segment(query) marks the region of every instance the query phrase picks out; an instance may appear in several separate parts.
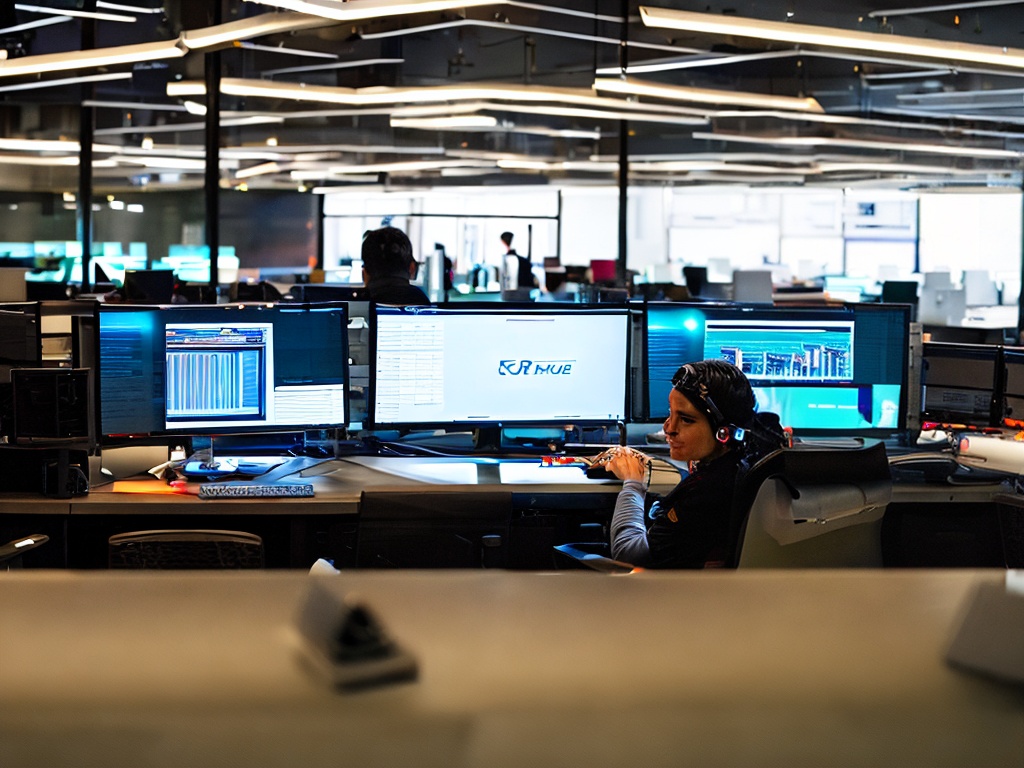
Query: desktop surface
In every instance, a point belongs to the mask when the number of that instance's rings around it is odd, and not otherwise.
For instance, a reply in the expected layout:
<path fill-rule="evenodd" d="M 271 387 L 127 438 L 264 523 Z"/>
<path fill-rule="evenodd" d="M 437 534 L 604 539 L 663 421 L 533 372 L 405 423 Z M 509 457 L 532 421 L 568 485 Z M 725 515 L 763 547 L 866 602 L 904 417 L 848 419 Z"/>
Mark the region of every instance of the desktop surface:
<path fill-rule="evenodd" d="M 965 603 L 980 583 L 999 583 L 1001 571 L 964 571 L 655 573 L 610 577 L 591 573 L 367 572 L 318 577 L 293 573 L 134 575 L 47 572 L 5 574 L 1 591 L 6 631 L 0 635 L 4 684 L 0 689 L 0 758 L 6 767 L 76 765 L 151 767 L 188 765 L 335 766 L 435 765 L 439 766 L 672 765 L 1021 765 L 1024 761 L 1024 691 L 949 667 L 943 657 Z M 357 596 L 419 664 L 418 680 L 350 693 L 337 692 L 303 663 L 295 618 L 313 579 L 338 598 Z"/>

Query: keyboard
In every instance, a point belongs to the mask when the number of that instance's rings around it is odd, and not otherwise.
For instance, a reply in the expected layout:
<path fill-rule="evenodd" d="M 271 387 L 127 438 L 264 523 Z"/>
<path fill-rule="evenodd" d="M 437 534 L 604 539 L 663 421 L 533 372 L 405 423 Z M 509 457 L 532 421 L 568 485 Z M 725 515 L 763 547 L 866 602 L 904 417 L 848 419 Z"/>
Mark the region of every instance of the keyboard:
<path fill-rule="evenodd" d="M 198 495 L 200 499 L 263 498 L 301 498 L 314 496 L 314 489 L 312 484 L 295 483 L 269 484 L 238 483 L 205 483 L 200 485 Z"/>

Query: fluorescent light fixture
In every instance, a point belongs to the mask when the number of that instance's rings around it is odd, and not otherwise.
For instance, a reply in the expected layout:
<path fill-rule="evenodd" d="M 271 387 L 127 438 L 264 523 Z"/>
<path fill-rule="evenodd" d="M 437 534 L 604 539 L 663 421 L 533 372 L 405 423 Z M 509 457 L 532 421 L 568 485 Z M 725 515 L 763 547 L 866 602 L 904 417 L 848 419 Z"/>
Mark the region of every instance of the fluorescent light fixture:
<path fill-rule="evenodd" d="M 69 22 L 72 20 L 70 16 L 64 15 L 54 17 L 48 17 L 0 29 L 0 34 L 10 34 L 41 27 Z"/>
<path fill-rule="evenodd" d="M 93 99 L 82 100 L 82 106 L 109 109 L 119 109 L 133 111 L 163 111 L 182 112 L 187 111 L 183 105 L 147 102 L 114 101 Z M 131 78 L 131 73 L 119 73 L 117 78 Z M 87 81 L 89 78 L 72 78 L 69 82 L 78 82 Z"/>
<path fill-rule="evenodd" d="M 0 155 L 0 165 L 6 164 L 13 165 L 38 166 L 77 166 L 79 162 L 79 158 L 75 155 L 44 157 L 39 157 L 19 155 Z"/>
<path fill-rule="evenodd" d="M 148 134 L 167 133 L 181 133 L 205 130 L 206 126 L 203 122 L 165 124 L 142 127 L 136 126 L 121 126 L 109 128 L 97 129 L 94 135 L 119 135 L 132 134 L 144 132 Z M 239 127 L 283 123 L 284 119 L 280 116 L 256 115 L 251 116 L 232 118 L 223 118 L 220 122 L 220 127 Z"/>
<path fill-rule="evenodd" d="M 593 90 L 633 96 L 643 96 L 661 99 L 719 105 L 734 105 L 768 109 L 791 110 L 813 112 L 825 112 L 814 98 L 802 98 L 735 91 L 665 85 L 628 78 L 597 78 L 593 84 Z"/>
<path fill-rule="evenodd" d="M 0 138 L 0 151 L 54 152 L 59 153 L 77 154 L 80 150 L 80 143 L 76 140 L 47 140 Z M 120 147 L 109 145 L 103 145 L 93 144 L 93 152 L 109 153 L 118 152 Z"/>
<path fill-rule="evenodd" d="M 533 160 L 521 160 L 509 159 L 503 160 L 499 159 L 496 164 L 500 169 L 507 170 L 517 170 L 546 171 L 560 168 L 560 163 L 547 161 Z"/>
<path fill-rule="evenodd" d="M 28 56 L 0 62 L 0 77 L 28 75 L 59 71 L 126 64 L 180 57 L 186 53 L 185 49 L 177 40 L 124 46 Z"/>
<path fill-rule="evenodd" d="M 136 17 L 119 14 L 112 14 L 73 10 L 69 9 L 57 9 L 33 5 L 15 4 L 15 9 L 20 11 L 50 15 L 87 18 L 106 21 L 125 22 L 131 23 L 137 21 Z"/>
<path fill-rule="evenodd" d="M 126 206 L 126 211 L 133 213 L 144 213 L 144 205 L 136 203 L 131 203 Z"/>
<path fill-rule="evenodd" d="M 340 57 L 337 54 L 279 46 L 264 45 L 241 40 L 238 45 L 242 49 L 284 54 L 310 58 L 319 58 L 336 60 Z"/>
<path fill-rule="evenodd" d="M 284 170 L 280 164 L 276 162 L 269 162 L 239 170 L 234 174 L 236 179 L 245 179 L 257 176 L 278 173 Z"/>
<path fill-rule="evenodd" d="M 166 12 L 164 7 L 160 6 L 155 8 L 147 7 L 141 7 L 133 5 L 126 5 L 109 2 L 103 0 L 99 0 L 95 5 L 99 8 L 103 8 L 109 10 L 116 10 L 139 14 L 162 14 Z"/>
<path fill-rule="evenodd" d="M 486 115 L 455 115 L 444 117 L 398 118 L 392 117 L 390 121 L 390 127 L 397 128 L 423 129 L 430 130 L 461 129 L 472 129 L 477 128 L 490 129 L 498 126 L 498 121 L 495 117 Z"/>
<path fill-rule="evenodd" d="M 780 22 L 642 6 L 639 13 L 646 26 L 715 35 L 747 37 L 799 45 L 812 45 L 941 60 L 945 62 L 963 62 L 1015 69 L 1024 68 L 1024 50 L 1000 47 L 840 29 L 787 22 Z"/>
<path fill-rule="evenodd" d="M 718 133 L 693 132 L 693 138 L 698 139 L 743 143 L 764 144 L 789 147 L 804 147 L 833 146 L 884 151 L 914 152 L 949 156 L 972 157 L 985 159 L 1012 160 L 1019 160 L 1024 157 L 1024 152 L 987 148 L 918 143 L 910 143 L 808 136 L 789 136 L 773 137 Z"/>
<path fill-rule="evenodd" d="M 404 64 L 405 58 L 376 58 L 345 61 L 338 61 L 327 64 L 309 65 L 262 70 L 262 76 L 269 77 L 284 74 L 291 74 L 305 72 L 326 71 L 367 66 L 374 66 L 384 64 Z M 332 55 L 336 60 L 337 56 Z"/>
<path fill-rule="evenodd" d="M 285 83 L 250 79 L 224 78 L 221 82 L 221 92 L 228 95 L 369 106 L 396 105 L 491 100 L 504 102 L 491 106 L 494 110 L 603 119 L 650 121 L 677 124 L 703 124 L 707 122 L 707 110 L 667 105 L 654 105 L 596 96 L 589 89 L 536 87 L 498 83 L 478 83 L 469 85 L 412 87 L 402 88 L 380 87 L 351 88 Z M 176 97 L 204 95 L 206 86 L 200 81 L 181 81 L 167 85 L 167 95 Z M 530 108 L 524 109 L 523 101 L 529 103 Z"/>
<path fill-rule="evenodd" d="M 192 100 L 183 100 L 183 107 L 189 114 L 197 116 L 206 116 L 208 109 L 205 104 Z"/>
<path fill-rule="evenodd" d="M 9 92 L 25 90 L 36 90 L 51 87 L 60 87 L 88 82 L 105 82 L 121 80 L 131 80 L 132 72 L 121 72 L 70 78 L 62 78 L 51 80 L 43 80 L 4 86 L 0 86 L 0 92 Z"/>
<path fill-rule="evenodd" d="M 357 2 L 336 2 L 332 0 L 246 0 L 246 2 L 258 2 L 262 4 L 339 21 L 352 21 L 407 14 L 458 9 L 486 5 L 502 5 L 504 0 L 361 0 Z"/>
<path fill-rule="evenodd" d="M 325 26 L 328 22 L 321 18 L 300 13 L 266 13 L 258 16 L 199 29 L 181 32 L 181 40 L 188 49 L 198 49 L 226 44 L 248 39 L 272 34 Z"/>

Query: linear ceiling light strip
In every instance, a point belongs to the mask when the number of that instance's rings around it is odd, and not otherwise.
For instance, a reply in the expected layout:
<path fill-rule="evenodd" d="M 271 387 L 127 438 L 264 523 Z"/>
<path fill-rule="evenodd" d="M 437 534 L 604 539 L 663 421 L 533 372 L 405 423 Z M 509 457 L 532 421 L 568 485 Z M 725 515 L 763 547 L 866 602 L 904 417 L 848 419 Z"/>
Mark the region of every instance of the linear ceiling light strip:
<path fill-rule="evenodd" d="M 1024 50 L 867 32 L 785 22 L 779 22 L 641 6 L 639 10 L 643 21 L 646 26 L 715 35 L 737 36 L 802 45 L 810 45 L 868 51 L 920 58 L 930 58 L 950 62 L 960 61 L 1014 69 L 1024 69 Z"/>

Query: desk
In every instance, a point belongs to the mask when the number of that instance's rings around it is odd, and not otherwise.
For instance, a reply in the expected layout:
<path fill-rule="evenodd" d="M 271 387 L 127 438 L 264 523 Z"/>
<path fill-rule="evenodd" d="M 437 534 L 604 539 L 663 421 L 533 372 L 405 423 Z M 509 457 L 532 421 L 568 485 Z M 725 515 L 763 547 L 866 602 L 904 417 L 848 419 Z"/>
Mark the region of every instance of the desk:
<path fill-rule="evenodd" d="M 540 457 L 525 459 L 358 456 L 319 463 L 295 476 L 314 485 L 315 498 L 265 498 L 200 500 L 194 495 L 158 493 L 114 493 L 112 485 L 101 486 L 84 496 L 61 500 L 23 494 L 0 501 L 0 538 L 5 540 L 30 533 L 46 533 L 53 541 L 33 554 L 33 559 L 42 566 L 87 568 L 106 567 L 106 542 L 110 534 L 142 529 L 177 528 L 210 528 L 246 530 L 263 537 L 268 566 L 308 568 L 319 556 L 348 565 L 356 534 L 356 522 L 361 492 L 367 489 L 385 491 L 421 489 L 447 493 L 513 494 L 515 508 L 536 520 L 541 512 L 556 512 L 563 518 L 597 514 L 607 519 L 621 484 L 613 481 L 588 479 L 579 467 L 540 467 Z M 530 567 L 542 560 L 548 567 L 554 542 L 542 532 L 522 555 L 519 567 Z M 679 481 L 678 469 L 657 459 L 651 485 L 656 492 L 667 492 Z M 153 490 L 166 490 L 165 482 L 150 480 Z M 570 494 L 577 503 L 564 502 Z"/>
<path fill-rule="evenodd" d="M 71 572 L 10 573 L 0 578 L 0 673 L 0 763 L 5 767 L 340 766 L 650 766 L 706 765 L 789 766 L 1021 766 L 1024 762 L 1024 691 L 949 668 L 942 660 L 959 612 L 975 584 L 1004 577 L 999 571 L 645 573 L 621 578 L 588 573 L 428 572 L 361 572 L 322 578 L 338 594 L 357 593 L 421 665 L 419 681 L 347 694 L 335 693 L 298 663 L 293 620 L 310 577 L 304 574 L 102 574 Z"/>

